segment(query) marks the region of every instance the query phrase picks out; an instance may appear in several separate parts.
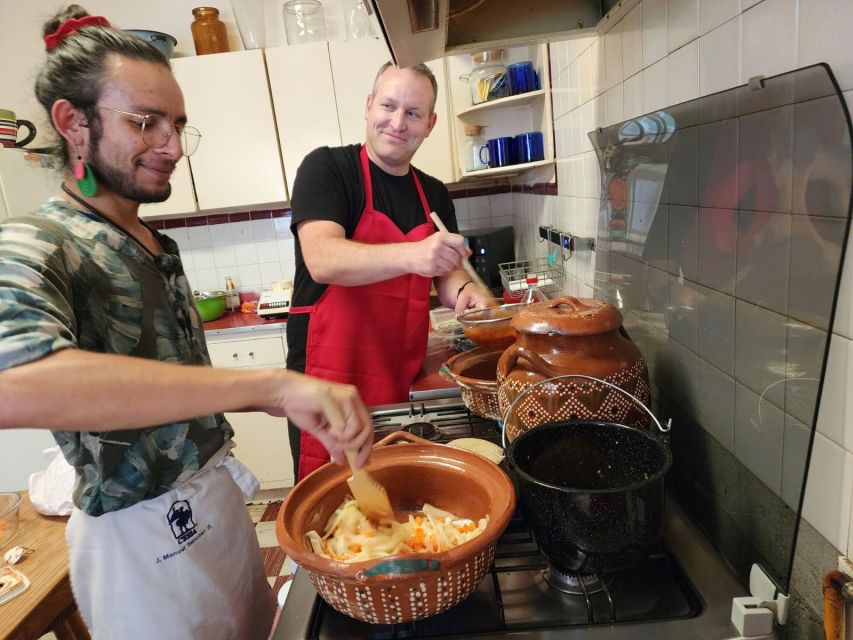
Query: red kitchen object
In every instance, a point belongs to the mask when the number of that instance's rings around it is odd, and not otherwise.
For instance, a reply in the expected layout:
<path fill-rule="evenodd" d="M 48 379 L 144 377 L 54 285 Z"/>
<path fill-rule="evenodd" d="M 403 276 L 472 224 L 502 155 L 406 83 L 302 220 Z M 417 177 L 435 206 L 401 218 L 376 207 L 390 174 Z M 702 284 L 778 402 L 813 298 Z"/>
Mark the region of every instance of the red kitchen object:
<path fill-rule="evenodd" d="M 373 284 L 349 287 L 330 285 L 313 307 L 292 307 L 289 314 L 311 313 L 306 349 L 305 373 L 328 380 L 356 385 L 366 406 L 374 406 L 402 402 L 408 400 L 408 389 L 420 370 L 426 353 L 429 325 L 429 295 L 432 279 L 411 273 Z M 362 173 L 365 185 L 365 207 L 352 239 L 367 244 L 415 242 L 425 239 L 434 232 L 429 206 L 416 173 L 411 171 L 424 211 L 425 221 L 405 235 L 389 217 L 373 208 L 373 193 L 366 148 L 362 145 L 360 153 Z M 328 453 L 319 441 L 302 430 L 298 478 L 302 478 L 329 461 Z M 353 318 L 369 319 L 354 323 Z"/>

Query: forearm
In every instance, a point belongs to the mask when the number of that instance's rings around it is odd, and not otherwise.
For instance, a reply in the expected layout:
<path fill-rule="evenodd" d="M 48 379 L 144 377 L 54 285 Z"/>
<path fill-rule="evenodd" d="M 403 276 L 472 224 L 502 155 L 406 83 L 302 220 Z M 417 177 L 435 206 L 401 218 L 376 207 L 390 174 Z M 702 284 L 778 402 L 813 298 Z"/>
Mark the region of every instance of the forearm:
<path fill-rule="evenodd" d="M 312 278 L 317 282 L 324 284 L 333 284 L 341 286 L 354 286 L 365 285 L 383 281 L 409 273 L 411 269 L 409 257 L 411 250 L 409 243 L 367 244 L 343 238 L 328 238 L 313 250 L 310 263 L 306 262 Z"/>
<path fill-rule="evenodd" d="M 467 274 L 462 268 L 449 273 L 444 276 L 435 278 L 434 283 L 438 297 L 443 306 L 453 309 L 456 304 L 459 288 L 471 278 Z"/>
<path fill-rule="evenodd" d="M 276 394 L 280 395 L 291 372 L 263 370 L 243 371 L 166 363 L 126 356 L 97 354 L 75 349 L 66 349 L 35 362 L 0 372 L 0 428 L 22 427 L 77 431 L 96 431 L 119 430 L 153 426 L 225 411 L 239 411 L 262 405 L 277 405 Z"/>

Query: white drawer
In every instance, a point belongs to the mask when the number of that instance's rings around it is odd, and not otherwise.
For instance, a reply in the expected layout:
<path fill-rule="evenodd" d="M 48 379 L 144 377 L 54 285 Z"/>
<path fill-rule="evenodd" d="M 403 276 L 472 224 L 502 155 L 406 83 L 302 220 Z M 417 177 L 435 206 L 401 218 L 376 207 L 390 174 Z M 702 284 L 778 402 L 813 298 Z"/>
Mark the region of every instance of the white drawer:
<path fill-rule="evenodd" d="M 221 368 L 258 367 L 276 365 L 285 366 L 285 349 L 281 336 L 271 337 L 208 343 L 208 350 L 213 366 Z"/>

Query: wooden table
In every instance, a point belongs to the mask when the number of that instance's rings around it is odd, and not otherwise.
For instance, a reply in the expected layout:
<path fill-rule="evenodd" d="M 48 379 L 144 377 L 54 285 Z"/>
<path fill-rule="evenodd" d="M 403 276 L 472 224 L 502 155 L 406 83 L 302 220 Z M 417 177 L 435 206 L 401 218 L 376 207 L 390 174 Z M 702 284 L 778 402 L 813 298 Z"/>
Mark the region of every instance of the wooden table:
<path fill-rule="evenodd" d="M 13 567 L 22 572 L 31 582 L 29 589 L 22 594 L 0 606 L 0 638 L 7 640 L 33 640 L 52 630 L 59 640 L 85 640 L 90 638 L 77 609 L 70 586 L 67 548 L 65 538 L 65 527 L 68 517 L 48 517 L 40 515 L 33 507 L 26 492 L 22 492 L 23 498 L 20 510 L 20 519 L 18 531 L 0 550 L 0 566 L 6 565 L 1 556 L 11 547 L 20 545 L 34 550 Z"/>

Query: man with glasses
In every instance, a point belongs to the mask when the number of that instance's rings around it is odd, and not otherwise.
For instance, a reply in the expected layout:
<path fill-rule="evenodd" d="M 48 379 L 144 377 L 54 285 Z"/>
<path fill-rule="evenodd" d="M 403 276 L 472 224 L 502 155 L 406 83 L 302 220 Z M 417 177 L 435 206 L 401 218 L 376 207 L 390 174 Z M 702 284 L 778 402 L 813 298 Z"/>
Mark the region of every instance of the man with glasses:
<path fill-rule="evenodd" d="M 347 450 L 359 450 L 358 465 L 364 464 L 373 435 L 369 415 L 354 387 L 330 383 L 283 370 L 245 372 L 211 369 L 201 322 L 174 243 L 138 218 L 138 204 L 168 198 L 170 176 L 182 154 L 191 154 L 199 143 L 199 132 L 186 124 L 183 97 L 166 60 L 157 50 L 73 5 L 44 26 L 47 59 L 36 81 L 36 95 L 47 111 L 58 138 L 57 157 L 66 168 L 60 196 L 45 203 L 38 212 L 0 223 L 0 427 L 49 428 L 78 476 L 73 496 L 75 507 L 67 527 L 72 588 L 82 615 L 96 638 L 147 639 L 267 638 L 275 610 L 255 532 L 243 498 L 257 490 L 257 479 L 230 454 L 233 431 L 221 412 L 259 410 L 291 418 L 322 441 L 336 460 Z M 343 424 L 330 425 L 323 412 L 330 403 L 343 415 Z"/>

